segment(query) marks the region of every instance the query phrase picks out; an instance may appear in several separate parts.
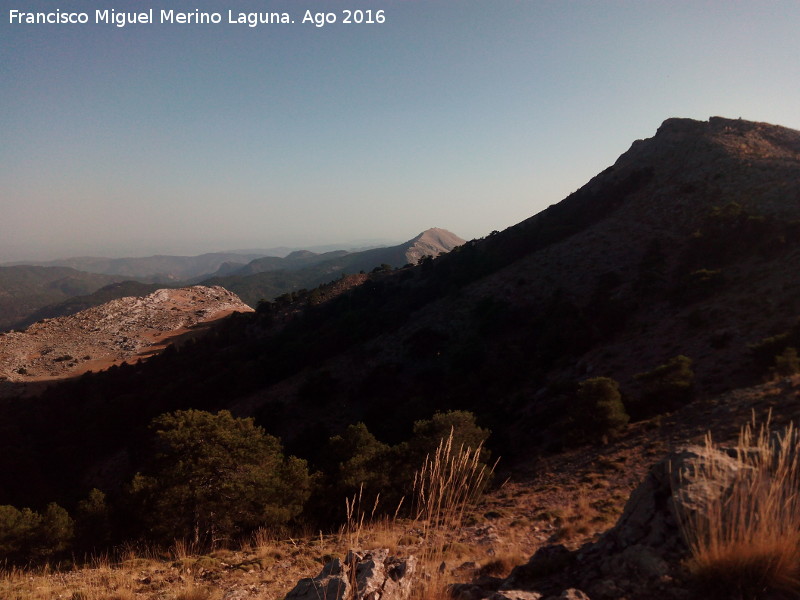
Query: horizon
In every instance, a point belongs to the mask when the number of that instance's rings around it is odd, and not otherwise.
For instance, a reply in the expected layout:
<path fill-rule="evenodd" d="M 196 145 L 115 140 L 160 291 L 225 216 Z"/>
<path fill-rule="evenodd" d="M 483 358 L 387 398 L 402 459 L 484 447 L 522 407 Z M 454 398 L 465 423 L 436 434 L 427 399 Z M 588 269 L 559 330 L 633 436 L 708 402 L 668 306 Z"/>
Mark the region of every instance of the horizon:
<path fill-rule="evenodd" d="M 260 248 L 242 248 L 216 249 L 194 253 L 159 253 L 143 255 L 132 255 L 122 253 L 118 255 L 90 255 L 60 256 L 50 259 L 40 259 L 30 258 L 16 259 L 0 262 L 0 266 L 21 266 L 33 263 L 45 263 L 87 259 L 111 260 L 126 259 L 138 259 L 158 257 L 172 257 L 189 258 L 212 254 L 237 254 L 241 255 L 254 254 L 262 254 L 266 256 L 284 257 L 294 252 L 303 251 L 308 251 L 319 254 L 327 252 L 342 250 L 353 253 L 378 248 L 383 248 L 401 245 L 432 229 L 447 229 L 435 227 L 430 227 L 405 240 L 354 240 L 338 243 L 322 243 L 304 246 L 279 246 Z"/>
<path fill-rule="evenodd" d="M 0 263 L 94 256 L 107 258 L 197 254 L 253 248 L 333 246 L 340 240 L 402 240 L 436 225 L 469 240 L 514 225 L 566 197 L 615 161 L 637 139 L 651 137 L 666 118 L 742 118 L 800 129 L 797 105 L 800 89 L 793 58 L 800 54 L 800 5 L 794 2 L 734 6 L 720 3 L 512 3 L 472 0 L 432 2 L 370 1 L 358 7 L 339 0 L 300 7 L 291 0 L 274 0 L 265 10 L 290 12 L 295 24 L 233 25 L 126 24 L 34 25 L 10 22 L 10 7 L 2 10 L 0 116 L 5 142 L 0 149 L 0 184 L 4 208 L 0 228 Z M 354 8 L 385 11 L 385 24 L 301 24 L 305 9 L 337 13 Z M 81 0 L 69 10 L 158 11 L 163 5 L 122 0 L 112 6 Z M 211 0 L 172 3 L 173 10 L 250 11 Z M 66 8 L 35 0 L 25 10 L 66 12 Z"/>

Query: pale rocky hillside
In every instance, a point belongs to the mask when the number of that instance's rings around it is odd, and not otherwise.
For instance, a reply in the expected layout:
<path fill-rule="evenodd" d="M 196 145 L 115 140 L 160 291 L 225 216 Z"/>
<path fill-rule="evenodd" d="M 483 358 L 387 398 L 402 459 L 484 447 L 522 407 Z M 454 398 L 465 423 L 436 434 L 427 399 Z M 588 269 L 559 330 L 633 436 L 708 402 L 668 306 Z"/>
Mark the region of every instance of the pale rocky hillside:
<path fill-rule="evenodd" d="M 143 297 L 125 297 L 68 316 L 42 320 L 21 331 L 0 333 L 0 380 L 13 381 L 29 381 L 70 377 L 91 370 L 98 370 L 127 361 L 132 362 L 160 351 L 170 342 L 194 334 L 203 324 L 214 321 L 234 312 L 252 312 L 252 308 L 245 304 L 234 294 L 221 287 L 194 286 L 180 289 L 161 289 Z"/>
<path fill-rule="evenodd" d="M 408 242 L 405 254 L 407 261 L 412 264 L 416 264 L 419 259 L 427 255 L 436 257 L 440 254 L 447 253 L 455 247 L 462 245 L 466 241 L 455 234 L 447 230 L 439 228 L 430 228 Z"/>

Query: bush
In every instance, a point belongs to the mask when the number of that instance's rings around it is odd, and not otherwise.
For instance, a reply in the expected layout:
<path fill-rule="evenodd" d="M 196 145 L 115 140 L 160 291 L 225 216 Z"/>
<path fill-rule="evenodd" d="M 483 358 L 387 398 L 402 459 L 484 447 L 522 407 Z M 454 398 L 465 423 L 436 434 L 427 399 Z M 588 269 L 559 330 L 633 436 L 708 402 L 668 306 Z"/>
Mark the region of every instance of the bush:
<path fill-rule="evenodd" d="M 235 418 L 226 410 L 216 414 L 195 410 L 188 410 L 162 415 L 154 420 L 151 427 L 155 434 L 152 457 L 148 469 L 134 478 L 131 488 L 143 522 L 149 526 L 152 533 L 158 540 L 191 539 L 194 544 L 204 543 L 214 546 L 217 542 L 262 526 L 277 526 L 285 524 L 300 512 L 310 493 L 310 479 L 305 461 L 291 457 L 285 460 L 278 439 L 267 434 L 250 419 Z"/>
<path fill-rule="evenodd" d="M 98 489 L 94 488 L 89 493 L 86 499 L 79 502 L 75 513 L 76 523 L 76 546 L 79 551 L 90 552 L 107 547 L 111 541 L 112 533 L 112 528 L 109 508 L 106 502 L 106 495 Z"/>
<path fill-rule="evenodd" d="M 752 344 L 749 348 L 756 363 L 765 369 L 776 364 L 776 356 L 783 354 L 788 347 L 800 348 L 800 319 L 787 330 L 777 335 L 763 339 L 756 343 Z"/>
<path fill-rule="evenodd" d="M 0 559 L 18 563 L 43 560 L 60 555 L 69 549 L 74 531 L 74 525 L 66 510 L 54 503 L 50 503 L 42 515 L 26 507 L 21 510 L 9 505 L 0 506 Z"/>
<path fill-rule="evenodd" d="M 619 390 L 619 385 L 615 380 L 605 377 L 599 377 L 583 381 L 578 388 L 576 398 L 572 411 L 573 423 L 576 429 L 574 433 L 591 440 L 597 440 L 607 436 L 613 436 L 624 430 L 630 419 L 623 404 Z"/>
<path fill-rule="evenodd" d="M 30 559 L 41 521 L 41 516 L 28 508 L 19 510 L 9 505 L 2 505 L 0 509 L 0 556 L 13 562 L 17 562 Z"/>
<path fill-rule="evenodd" d="M 780 376 L 790 376 L 800 373 L 800 360 L 798 357 L 797 349 L 793 347 L 787 347 L 782 354 L 775 356 L 775 373 Z"/>
<path fill-rule="evenodd" d="M 436 412 L 431 418 L 415 422 L 411 439 L 393 446 L 381 442 L 361 423 L 349 426 L 343 434 L 330 438 L 320 465 L 323 471 L 321 481 L 310 504 L 308 515 L 317 520 L 330 522 L 344 516 L 342 509 L 345 500 L 356 496 L 370 504 L 380 497 L 377 513 L 393 513 L 404 499 L 404 495 L 413 487 L 415 470 L 427 459 L 433 456 L 446 440 L 454 453 L 473 452 L 480 462 L 479 467 L 484 468 L 491 454 L 482 445 L 490 434 L 489 430 L 477 426 L 475 415 L 467 411 Z M 410 508 L 406 498 L 404 508 Z"/>
<path fill-rule="evenodd" d="M 657 367 L 651 371 L 637 374 L 633 377 L 641 386 L 640 400 L 630 407 L 636 418 L 644 418 L 658 414 L 675 410 L 692 400 L 694 396 L 694 374 L 691 368 L 692 363 L 691 359 L 681 355 L 672 358 L 664 364 Z"/>
<path fill-rule="evenodd" d="M 452 437 L 452 444 L 454 449 L 461 447 L 475 449 L 483 445 L 490 435 L 489 430 L 478 426 L 475 415 L 469 411 L 456 410 L 444 412 L 436 412 L 430 419 L 415 421 L 413 428 L 413 436 L 403 450 L 406 454 L 406 460 L 411 467 L 415 468 L 424 461 L 425 457 L 434 453 L 442 441 Z M 482 465 L 490 460 L 490 453 L 484 449 L 481 453 Z"/>
<path fill-rule="evenodd" d="M 390 494 L 394 482 L 390 465 L 392 457 L 390 446 L 377 440 L 362 422 L 347 428 L 344 433 L 330 438 L 322 454 L 323 458 L 320 463 L 323 473 L 320 483 L 315 489 L 309 505 L 308 513 L 318 524 L 327 526 L 344 517 L 343 507 L 346 499 L 359 495 L 364 497 L 366 503 L 372 503 L 379 495 L 385 500 L 381 504 L 383 509 L 392 509 L 385 501 Z M 391 502 L 396 499 L 391 497 L 387 499 Z"/>
<path fill-rule="evenodd" d="M 328 459 L 333 463 L 330 470 L 334 475 L 337 485 L 346 491 L 345 495 L 351 495 L 362 487 L 373 495 L 379 493 L 381 489 L 390 484 L 391 479 L 385 468 L 390 447 L 375 438 L 362 422 L 355 425 L 350 425 L 342 435 L 332 437 L 329 442 L 329 452 Z"/>

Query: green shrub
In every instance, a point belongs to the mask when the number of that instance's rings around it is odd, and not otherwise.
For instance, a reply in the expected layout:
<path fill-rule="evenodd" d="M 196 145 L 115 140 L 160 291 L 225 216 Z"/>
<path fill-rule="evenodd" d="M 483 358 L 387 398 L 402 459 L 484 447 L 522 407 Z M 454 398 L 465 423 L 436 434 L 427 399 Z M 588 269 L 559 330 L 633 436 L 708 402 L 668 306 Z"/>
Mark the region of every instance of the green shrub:
<path fill-rule="evenodd" d="M 68 550 L 74 533 L 74 524 L 66 510 L 54 503 L 50 503 L 42 515 L 26 507 L 21 510 L 9 505 L 0 506 L 0 559 L 18 563 L 44 560 L 61 554 Z"/>
<path fill-rule="evenodd" d="M 309 495 L 311 483 L 305 461 L 292 457 L 285 459 L 278 439 L 267 434 L 250 419 L 234 418 L 227 410 L 214 414 L 195 409 L 162 415 L 151 424 L 155 437 L 150 464 L 144 473 L 137 474 L 132 483 L 131 490 L 143 521 L 150 529 L 152 535 L 160 540 L 191 539 L 193 543 L 213 545 L 220 541 L 262 526 L 278 526 L 286 523 L 300 512 Z"/>
<path fill-rule="evenodd" d="M 800 373 L 800 359 L 798 356 L 797 349 L 793 347 L 787 347 L 782 354 L 775 356 L 775 374 L 782 376 L 790 376 Z"/>
<path fill-rule="evenodd" d="M 31 555 L 40 526 L 41 516 L 28 508 L 19 510 L 9 505 L 2 505 L 0 509 L 0 555 L 5 559 L 15 562 L 28 559 Z"/>
<path fill-rule="evenodd" d="M 415 421 L 413 428 L 413 436 L 404 449 L 409 464 L 415 468 L 424 460 L 425 456 L 433 454 L 439 446 L 441 442 L 449 437 L 452 431 L 452 444 L 455 450 L 460 447 L 476 449 L 486 441 L 490 434 L 489 430 L 478 426 L 475 415 L 468 411 L 455 410 L 444 412 L 436 412 L 430 419 Z M 484 449 L 481 453 L 481 459 L 484 464 L 489 460 L 490 456 L 488 451 Z"/>
<path fill-rule="evenodd" d="M 481 447 L 490 434 L 489 430 L 479 427 L 473 414 L 467 411 L 436 412 L 430 419 L 417 421 L 414 425 L 412 438 L 393 447 L 378 440 L 363 423 L 349 426 L 342 434 L 330 438 L 320 463 L 323 474 L 310 502 L 307 516 L 325 525 L 343 517 L 342 507 L 347 499 L 358 496 L 363 503 L 372 505 L 376 498 L 381 498 L 376 513 L 394 513 L 404 496 L 413 485 L 415 471 L 428 457 L 433 456 L 445 440 L 449 440 L 454 453 L 470 450 L 474 452 Z M 478 454 L 479 466 L 483 469 L 490 453 L 482 448 Z M 410 508 L 406 499 L 404 508 Z"/>
<path fill-rule="evenodd" d="M 94 488 L 89 493 L 86 499 L 79 502 L 75 513 L 76 527 L 76 546 L 80 551 L 89 552 L 104 548 L 110 543 L 112 531 L 109 507 L 106 502 L 106 495 L 98 489 Z"/>
<path fill-rule="evenodd" d="M 338 485 L 346 490 L 349 496 L 363 486 L 365 490 L 377 493 L 390 483 L 391 479 L 385 468 L 390 447 L 376 439 L 362 422 L 355 425 L 350 425 L 342 435 L 332 437 L 329 442 L 329 448 L 328 459 L 333 463 L 331 470 Z"/>
<path fill-rule="evenodd" d="M 346 500 L 360 494 L 366 503 L 372 503 L 380 494 L 382 509 L 391 509 L 387 504 L 395 499 L 390 497 L 394 481 L 389 463 L 393 458 L 390 446 L 377 440 L 363 423 L 349 426 L 341 435 L 331 437 L 321 455 L 320 466 L 322 474 L 308 504 L 307 516 L 322 526 L 328 526 L 332 523 L 342 519 L 345 515 L 343 508 Z"/>
<path fill-rule="evenodd" d="M 637 374 L 633 377 L 641 386 L 641 392 L 639 400 L 632 405 L 631 409 L 636 418 L 645 418 L 658 414 L 675 410 L 693 399 L 694 395 L 694 373 L 691 368 L 692 363 L 691 359 L 683 355 L 679 355 L 670 359 L 664 364 L 657 367 L 651 371 Z"/>
<path fill-rule="evenodd" d="M 577 392 L 575 401 L 572 407 L 572 423 L 576 430 L 572 433 L 584 438 L 595 440 L 620 433 L 627 425 L 630 419 L 623 404 L 619 390 L 619 385 L 615 380 L 605 377 L 599 377 L 586 380 L 580 383 Z"/>
<path fill-rule="evenodd" d="M 781 333 L 771 337 L 765 338 L 756 343 L 752 344 L 749 348 L 756 363 L 765 369 L 771 366 L 775 365 L 776 356 L 783 354 L 788 347 L 792 347 L 796 348 L 800 347 L 800 319 L 792 327 Z"/>

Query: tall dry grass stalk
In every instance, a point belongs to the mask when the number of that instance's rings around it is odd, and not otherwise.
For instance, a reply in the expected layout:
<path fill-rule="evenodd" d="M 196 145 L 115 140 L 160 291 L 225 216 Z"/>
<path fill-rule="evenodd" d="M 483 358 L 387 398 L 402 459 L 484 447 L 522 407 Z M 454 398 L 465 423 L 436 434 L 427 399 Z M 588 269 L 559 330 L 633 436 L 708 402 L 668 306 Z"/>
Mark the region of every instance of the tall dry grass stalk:
<path fill-rule="evenodd" d="M 475 504 L 483 491 L 493 470 L 480 462 L 482 444 L 475 449 L 462 447 L 453 448 L 453 429 L 450 435 L 442 440 L 434 453 L 427 456 L 421 469 L 415 473 L 413 491 L 415 524 L 422 534 L 424 542 L 419 561 L 419 567 L 425 571 L 418 578 L 411 595 L 417 599 L 447 598 L 446 587 L 450 582 L 446 572 L 445 559 L 449 545 L 455 541 L 453 535 L 461 529 L 467 509 Z"/>
<path fill-rule="evenodd" d="M 348 549 L 357 549 L 361 548 L 362 540 L 362 534 L 366 526 L 372 523 L 380 501 L 380 495 L 378 494 L 375 499 L 371 510 L 368 517 L 363 505 L 363 484 L 358 493 L 354 495 L 352 499 L 346 498 L 346 521 L 340 531 L 340 538 L 344 543 Z"/>
<path fill-rule="evenodd" d="M 379 514 L 380 494 L 376 496 L 370 507 L 369 501 L 363 497 L 363 484 L 357 493 L 351 498 L 346 498 L 346 521 L 339 530 L 338 539 L 339 545 L 346 551 L 353 549 L 364 549 L 366 542 L 375 547 L 379 546 L 387 548 L 391 551 L 396 549 L 398 539 L 402 533 L 402 527 L 399 516 L 406 497 L 401 498 L 392 516 Z"/>
<path fill-rule="evenodd" d="M 796 597 L 800 592 L 800 436 L 797 429 L 791 424 L 778 433 L 771 432 L 769 420 L 758 428 L 754 422 L 741 429 L 735 453 L 735 464 L 715 446 L 709 434 L 706 438 L 704 464 L 693 476 L 710 490 L 718 490 L 716 498 L 712 498 L 705 510 L 683 515 L 682 529 L 691 551 L 691 558 L 688 565 L 697 583 L 710 598 L 757 598 L 767 589 Z M 720 489 L 719 484 L 731 478 L 729 490 Z"/>
<path fill-rule="evenodd" d="M 200 554 L 200 544 L 186 539 L 176 539 L 169 550 L 169 554 L 173 560 L 182 560 Z"/>

